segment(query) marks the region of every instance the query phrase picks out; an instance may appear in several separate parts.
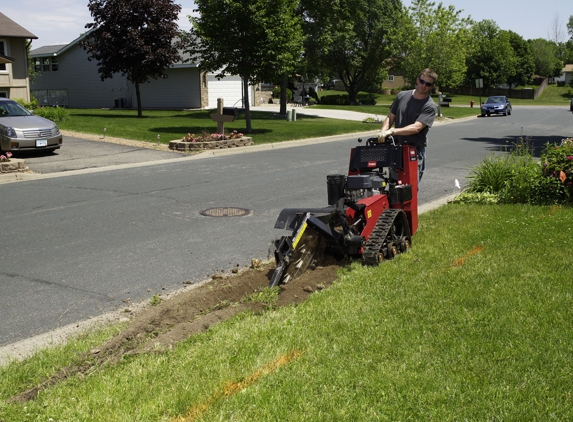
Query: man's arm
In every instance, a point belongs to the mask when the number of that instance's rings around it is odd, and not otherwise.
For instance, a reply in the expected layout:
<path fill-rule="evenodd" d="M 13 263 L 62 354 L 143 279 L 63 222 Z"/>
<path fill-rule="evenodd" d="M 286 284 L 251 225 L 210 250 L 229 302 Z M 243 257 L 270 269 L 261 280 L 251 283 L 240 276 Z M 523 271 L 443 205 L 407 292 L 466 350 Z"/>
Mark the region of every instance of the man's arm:
<path fill-rule="evenodd" d="M 407 126 L 400 128 L 395 128 L 394 130 L 394 134 L 400 136 L 405 136 L 414 135 L 419 133 L 428 126 L 424 125 L 426 124 L 417 121 L 416 122 Z"/>
<path fill-rule="evenodd" d="M 396 116 L 390 112 L 384 121 L 380 132 L 378 136 L 379 142 L 383 142 L 386 136 L 393 135 L 404 136 L 408 136 L 417 134 L 427 127 L 425 124 L 418 121 L 414 123 L 404 127 L 400 128 L 394 128 L 390 130 L 395 121 Z"/>
<path fill-rule="evenodd" d="M 388 130 L 394 124 L 396 116 L 392 113 L 390 111 L 383 123 L 381 130 L 382 131 Z"/>
<path fill-rule="evenodd" d="M 384 121 L 381 129 L 378 133 L 377 138 L 378 136 L 378 142 L 380 143 L 384 143 L 386 137 L 391 135 L 394 133 L 394 129 L 389 130 L 394 123 L 395 119 L 396 116 L 392 113 L 390 112 L 387 116 Z"/>

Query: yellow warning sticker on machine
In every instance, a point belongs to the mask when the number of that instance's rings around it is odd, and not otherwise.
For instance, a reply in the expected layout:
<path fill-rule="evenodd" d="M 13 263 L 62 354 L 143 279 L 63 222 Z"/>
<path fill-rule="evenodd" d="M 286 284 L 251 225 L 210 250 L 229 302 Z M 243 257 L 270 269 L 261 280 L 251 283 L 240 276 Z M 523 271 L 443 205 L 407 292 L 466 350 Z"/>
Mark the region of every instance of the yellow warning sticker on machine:
<path fill-rule="evenodd" d="M 299 230 L 293 242 L 293 249 L 296 249 L 297 245 L 301 238 L 307 226 L 307 222 L 305 221 Z"/>
<path fill-rule="evenodd" d="M 372 210 L 368 210 L 367 213 L 367 217 L 369 220 L 372 216 Z"/>

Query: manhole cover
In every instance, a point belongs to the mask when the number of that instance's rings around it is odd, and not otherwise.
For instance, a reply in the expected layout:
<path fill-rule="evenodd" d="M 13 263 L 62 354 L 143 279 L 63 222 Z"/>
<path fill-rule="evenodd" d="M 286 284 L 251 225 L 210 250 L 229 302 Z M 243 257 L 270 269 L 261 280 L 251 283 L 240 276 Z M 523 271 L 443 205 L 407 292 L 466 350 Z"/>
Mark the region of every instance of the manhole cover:
<path fill-rule="evenodd" d="M 205 216 L 216 217 L 239 217 L 246 216 L 251 214 L 251 210 L 242 208 L 228 207 L 215 207 L 217 208 L 212 208 L 201 211 L 200 214 Z"/>

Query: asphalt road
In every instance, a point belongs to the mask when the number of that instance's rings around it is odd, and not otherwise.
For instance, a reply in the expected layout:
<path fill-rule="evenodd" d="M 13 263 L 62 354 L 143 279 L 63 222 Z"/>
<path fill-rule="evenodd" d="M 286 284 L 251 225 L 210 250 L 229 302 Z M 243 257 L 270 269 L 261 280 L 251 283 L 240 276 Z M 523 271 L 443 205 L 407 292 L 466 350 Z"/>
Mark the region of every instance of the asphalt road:
<path fill-rule="evenodd" d="M 66 138 L 61 153 L 26 161 L 32 170 L 46 172 L 22 181 L 0 184 L 2 238 L 0 280 L 0 346 L 14 342 L 109 311 L 125 307 L 128 299 L 132 302 L 144 300 L 155 294 L 179 289 L 186 281 L 197 282 L 215 273 L 249 265 L 252 258 L 267 258 L 270 242 L 282 233 L 272 228 L 278 213 L 285 207 L 318 207 L 326 205 L 326 174 L 346 173 L 350 148 L 356 144 L 356 136 L 346 136 L 324 142 L 300 142 L 229 152 L 188 157 L 168 152 L 131 150 L 127 147 Z M 430 132 L 427 171 L 420 186 L 420 205 L 454 193 L 454 179 L 464 183 L 469 167 L 523 135 L 535 143 L 554 142 L 573 134 L 573 116 L 566 110 L 559 108 L 516 107 L 512 116 L 469 119 L 465 121 L 435 126 Z M 237 207 L 250 210 L 246 217 L 211 217 L 202 215 L 201 211 L 215 207 Z M 103 155 L 80 165 L 62 157 L 73 154 L 82 160 L 86 154 L 79 148 L 93 148 Z M 112 161 L 114 166 L 100 167 Z"/>

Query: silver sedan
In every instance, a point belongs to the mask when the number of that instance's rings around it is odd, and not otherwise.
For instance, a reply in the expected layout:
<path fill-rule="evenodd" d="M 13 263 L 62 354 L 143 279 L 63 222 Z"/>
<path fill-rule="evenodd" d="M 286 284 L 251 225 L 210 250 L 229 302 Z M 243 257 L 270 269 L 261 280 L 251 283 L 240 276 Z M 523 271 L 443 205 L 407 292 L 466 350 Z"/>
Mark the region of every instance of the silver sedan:
<path fill-rule="evenodd" d="M 62 144 L 62 136 L 56 124 L 52 121 L 39 116 L 36 116 L 16 102 L 12 100 L 4 98 L 0 98 L 0 150 L 5 152 L 10 151 L 36 151 L 41 150 L 48 151 L 52 151 L 59 148 Z"/>

